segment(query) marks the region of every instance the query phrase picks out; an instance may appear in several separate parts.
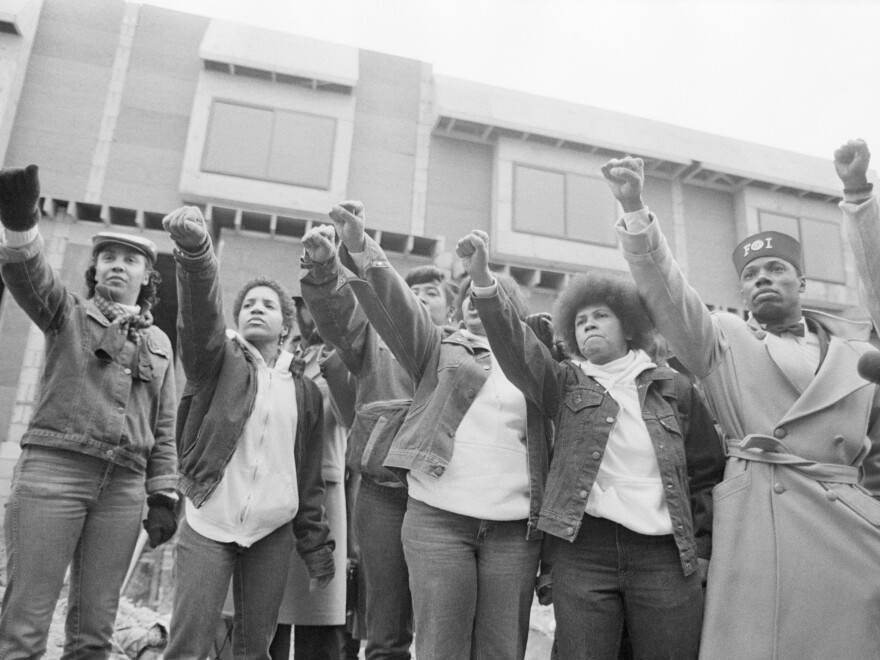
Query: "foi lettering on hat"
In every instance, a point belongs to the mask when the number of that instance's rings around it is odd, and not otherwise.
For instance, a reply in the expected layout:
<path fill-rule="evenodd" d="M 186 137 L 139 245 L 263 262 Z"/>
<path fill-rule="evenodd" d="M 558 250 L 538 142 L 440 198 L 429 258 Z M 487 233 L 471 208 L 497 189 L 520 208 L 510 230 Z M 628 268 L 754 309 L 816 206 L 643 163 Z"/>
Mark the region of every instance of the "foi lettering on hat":
<path fill-rule="evenodd" d="M 154 242 L 142 236 L 134 234 L 111 232 L 99 232 L 92 237 L 92 254 L 94 258 L 104 246 L 111 244 L 120 244 L 135 249 L 147 258 L 151 266 L 155 266 L 157 260 L 158 254 L 157 248 Z"/>
<path fill-rule="evenodd" d="M 794 266 L 799 272 L 803 273 L 803 255 L 801 245 L 796 239 L 789 235 L 774 231 L 765 231 L 749 236 L 739 243 L 733 252 L 732 259 L 738 275 L 741 275 L 743 270 L 748 263 L 758 258 L 765 257 L 775 257 L 785 260 Z"/>

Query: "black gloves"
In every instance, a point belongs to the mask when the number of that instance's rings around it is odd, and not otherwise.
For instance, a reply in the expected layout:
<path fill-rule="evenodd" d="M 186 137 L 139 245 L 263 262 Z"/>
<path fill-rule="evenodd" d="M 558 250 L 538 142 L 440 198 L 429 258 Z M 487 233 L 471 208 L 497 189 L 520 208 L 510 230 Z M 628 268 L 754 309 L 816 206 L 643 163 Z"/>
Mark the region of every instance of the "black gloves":
<path fill-rule="evenodd" d="M 24 168 L 13 168 L 0 170 L 0 220 L 6 228 L 13 231 L 24 232 L 34 227 L 40 219 L 40 212 L 37 205 L 40 197 L 40 189 L 37 165 L 32 164 Z"/>
<path fill-rule="evenodd" d="M 155 548 L 169 540 L 177 530 L 176 499 L 162 493 L 153 493 L 146 498 L 149 509 L 146 520 L 142 521 L 144 528 L 148 532 L 150 547 Z"/>

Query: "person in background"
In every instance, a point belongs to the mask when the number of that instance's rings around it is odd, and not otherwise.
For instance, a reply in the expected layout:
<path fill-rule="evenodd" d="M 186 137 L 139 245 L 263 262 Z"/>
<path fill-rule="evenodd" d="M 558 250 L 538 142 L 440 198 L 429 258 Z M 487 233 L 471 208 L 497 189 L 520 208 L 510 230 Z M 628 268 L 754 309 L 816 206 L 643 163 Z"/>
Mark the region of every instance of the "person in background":
<path fill-rule="evenodd" d="M 177 455 L 174 443 L 175 410 L 177 401 L 172 348 L 167 335 L 153 324 L 150 310 L 157 302 L 156 246 L 142 235 L 101 232 L 92 238 L 92 262 L 86 273 L 87 297 L 68 291 L 46 258 L 38 224 L 39 179 L 37 166 L 0 170 L 0 220 L 5 231 L 0 250 L 0 272 L 7 290 L 45 336 L 45 364 L 32 416 L 21 441 L 22 451 L 15 467 L 4 522 L 7 570 L 0 620 L 0 656 L 5 660 L 41 657 L 46 650 L 49 627 L 69 565 L 70 575 L 63 658 L 108 658 L 120 591 L 139 536 L 146 489 L 149 512 L 146 524 L 152 548 L 170 539 L 176 528 Z"/>
<path fill-rule="evenodd" d="M 163 225 L 176 244 L 179 354 L 188 380 L 179 408 L 180 491 L 187 499 L 175 561 L 176 583 L 166 660 L 203 660 L 212 644 L 228 587 L 232 578 L 234 607 L 233 652 L 237 659 L 268 660 L 294 543 L 310 574 L 309 590 L 325 588 L 334 577 L 333 542 L 323 508 L 323 407 L 319 388 L 302 374 L 302 363 L 281 347 L 293 324 L 293 301 L 277 281 L 260 276 L 246 283 L 234 298 L 233 315 L 238 331 L 226 330 L 217 261 L 202 213 L 196 207 L 182 207 L 163 218 Z"/>
<path fill-rule="evenodd" d="M 407 479 L 409 496 L 401 532 L 415 610 L 416 654 L 419 660 L 522 659 L 525 653 L 531 605 L 539 567 L 542 534 L 534 527 L 549 463 L 550 424 L 504 376 L 495 361 L 470 298 L 470 284 L 463 282 L 456 307 L 462 328 L 439 328 L 404 280 L 391 266 L 381 248 L 365 234 L 362 204 L 353 201 L 334 207 L 330 214 L 342 242 L 342 260 L 350 271 L 343 285 L 352 288 L 370 322 L 417 385 L 412 404 L 383 464 Z M 306 245 L 312 262 L 323 263 L 336 259 L 334 243 L 318 233 Z M 502 285 L 517 299 L 525 313 L 521 292 L 512 280 L 505 278 Z"/>
<path fill-rule="evenodd" d="M 574 278 L 561 293 L 553 315 L 569 359 L 561 362 L 519 317 L 516 306 L 488 269 L 488 235 L 477 230 L 459 240 L 456 250 L 474 284 L 473 301 L 493 351 L 505 374 L 532 404 L 555 423 L 554 451 L 537 528 L 549 534 L 553 599 L 558 659 L 616 660 L 625 622 L 635 659 L 655 658 L 696 659 L 699 647 L 702 616 L 701 577 L 709 563 L 712 542 L 707 530 L 694 529 L 704 497 L 722 478 L 725 458 L 711 419 L 688 378 L 667 367 L 657 365 L 644 350 L 653 346 L 653 329 L 632 282 L 620 277 L 593 272 Z"/>
<path fill-rule="evenodd" d="M 347 429 L 328 385 L 328 380 L 344 378 L 345 374 L 324 376 L 330 369 L 348 372 L 316 330 L 314 321 L 302 298 L 293 296 L 299 335 L 294 337 L 289 347 L 295 359 L 303 361 L 303 376 L 312 380 L 320 390 L 323 400 L 323 461 L 322 474 L 325 485 L 323 505 L 336 546 L 334 552 L 334 565 L 341 567 L 346 566 L 347 543 L 346 510 L 344 476 Z M 309 576 L 306 563 L 294 552 L 291 557 L 284 596 L 279 613 L 278 626 L 270 648 L 272 660 L 287 660 L 290 656 L 292 628 L 294 657 L 298 660 L 340 660 L 343 644 L 346 597 L 346 573 L 340 569 L 325 589 L 312 593 L 308 590 Z"/>
<path fill-rule="evenodd" d="M 714 489 L 713 556 L 709 571 L 700 659 L 705 660 L 791 660 L 805 658 L 880 658 L 880 581 L 865 577 L 880 575 L 880 503 L 871 496 L 880 496 L 880 405 L 878 388 L 857 376 L 859 356 L 873 349 L 868 342 L 871 324 L 803 308 L 801 299 L 806 286 L 801 246 L 794 238 L 777 232 L 762 231 L 739 242 L 732 255 L 744 303 L 750 312 L 748 320 L 727 312 L 710 312 L 681 272 L 653 214 L 643 204 L 644 168 L 640 158 L 611 159 L 601 170 L 624 212 L 616 227 L 622 250 L 646 307 L 678 360 L 700 381 L 705 398 L 727 439 L 725 479 Z"/>
<path fill-rule="evenodd" d="M 303 298 L 314 318 L 317 330 L 357 379 L 355 414 L 348 445 L 347 462 L 352 479 L 359 482 L 353 513 L 359 556 L 358 570 L 362 573 L 366 613 L 366 659 L 371 660 L 409 660 L 413 637 L 412 606 L 408 571 L 400 536 L 407 500 L 406 486 L 383 466 L 388 449 L 405 416 L 414 392 L 413 379 L 401 365 L 372 326 L 350 287 L 337 286 L 342 269 L 335 247 L 321 254 L 322 261 L 315 261 L 311 247 L 323 247 L 323 241 L 333 245 L 333 227 L 314 227 L 303 237 L 304 252 L 300 285 Z M 438 326 L 448 323 L 452 313 L 453 289 L 440 271 L 430 265 L 413 269 L 407 276 L 407 285 L 424 307 L 432 322 Z"/>

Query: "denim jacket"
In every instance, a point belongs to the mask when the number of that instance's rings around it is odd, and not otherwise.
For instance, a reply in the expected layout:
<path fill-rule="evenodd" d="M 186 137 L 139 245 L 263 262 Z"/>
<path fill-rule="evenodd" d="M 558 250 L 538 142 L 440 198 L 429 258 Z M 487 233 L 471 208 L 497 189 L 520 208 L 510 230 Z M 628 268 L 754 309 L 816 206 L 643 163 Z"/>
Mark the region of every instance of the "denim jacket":
<path fill-rule="evenodd" d="M 337 257 L 325 264 L 303 261 L 300 283 L 302 296 L 313 316 L 318 332 L 325 341 L 334 347 L 345 366 L 357 379 L 355 417 L 348 440 L 347 465 L 367 478 L 382 485 L 401 488 L 406 486 L 383 465 L 389 448 L 409 408 L 415 388 L 412 377 L 407 373 L 371 325 L 351 288 L 339 285 L 343 266 Z"/>
<path fill-rule="evenodd" d="M 33 415 L 21 442 L 23 446 L 32 444 L 74 451 L 104 459 L 146 475 L 146 492 L 173 489 L 177 484 L 177 458 L 174 440 L 176 389 L 170 340 L 163 331 L 152 325 L 141 333 L 146 350 L 140 351 L 141 363 L 135 366 L 135 344 L 128 339 L 120 352 L 112 358 L 100 349 L 110 322 L 91 301 L 69 292 L 55 274 L 42 253 L 43 239 L 39 237 L 21 248 L 0 247 L 3 279 L 7 288 L 24 311 L 45 335 L 45 366 Z"/>
<path fill-rule="evenodd" d="M 574 541 L 581 526 L 587 501 L 620 407 L 602 386 L 571 361 L 557 363 L 544 345 L 525 324 L 518 320 L 501 289 L 495 296 L 473 298 L 496 356 L 509 380 L 519 387 L 529 401 L 554 421 L 557 430 L 551 466 L 537 528 L 568 541 Z M 667 367 L 657 367 L 643 372 L 636 379 L 643 417 L 656 454 L 683 572 L 687 576 L 697 569 L 697 557 L 708 558 L 711 551 L 711 489 L 722 480 L 725 458 L 713 422 L 696 391 L 684 376 Z M 683 403 L 676 400 L 684 391 L 691 398 Z M 695 521 L 699 526 L 699 541 L 695 532 Z"/>
<path fill-rule="evenodd" d="M 453 453 L 455 432 L 486 379 L 491 362 L 489 352 L 473 345 L 457 330 L 436 327 L 421 302 L 414 296 L 403 279 L 390 265 L 384 253 L 375 241 L 367 237 L 363 265 L 363 280 L 352 275 L 342 278 L 352 287 L 370 321 L 417 384 L 412 404 L 385 460 L 385 466 L 403 473 L 414 470 L 439 477 L 443 474 Z M 527 533 L 529 539 L 541 538 L 542 534 L 537 528 L 538 513 L 548 470 L 552 432 L 549 421 L 532 402 L 527 401 L 527 449 L 530 489 L 530 509 Z M 341 252 L 344 264 L 349 258 L 343 246 Z"/>
<path fill-rule="evenodd" d="M 217 259 L 209 243 L 201 250 L 192 254 L 175 249 L 179 309 L 178 326 L 180 357 L 188 380 L 178 410 L 178 446 L 180 457 L 180 490 L 197 508 L 205 502 L 217 486 L 242 434 L 255 402 L 257 382 L 256 365 L 250 351 L 226 333 Z M 303 377 L 301 360 L 294 360 L 291 369 L 295 385 L 298 418 L 294 449 L 298 483 L 299 507 L 293 522 L 298 554 L 304 559 L 311 577 L 333 574 L 334 568 L 332 552 L 335 546 L 323 508 L 325 484 L 322 475 L 323 449 L 323 406 L 320 392 L 312 381 Z"/>

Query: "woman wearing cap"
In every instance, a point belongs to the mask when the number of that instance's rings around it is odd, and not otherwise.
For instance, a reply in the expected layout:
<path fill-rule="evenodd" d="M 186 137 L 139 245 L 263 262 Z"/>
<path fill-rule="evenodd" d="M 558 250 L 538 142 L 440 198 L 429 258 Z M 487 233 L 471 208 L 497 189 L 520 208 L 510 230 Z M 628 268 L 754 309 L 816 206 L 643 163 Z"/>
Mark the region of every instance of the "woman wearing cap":
<path fill-rule="evenodd" d="M 46 648 L 47 634 L 69 564 L 70 576 L 64 658 L 108 657 L 120 589 L 138 538 L 146 488 L 150 510 L 146 524 L 153 547 L 169 539 L 177 526 L 174 513 L 177 460 L 174 439 L 176 392 L 170 340 L 153 322 L 149 310 L 156 302 L 155 244 L 137 235 L 102 233 L 93 238 L 93 263 L 86 273 L 88 298 L 67 291 L 42 254 L 43 240 L 37 228 L 39 187 L 36 165 L 27 168 L 0 170 L 0 217 L 6 233 L 0 252 L 3 281 L 13 297 L 45 335 L 45 366 L 33 415 L 24 435 L 6 510 L 7 584 L 0 617 L 0 656 L 6 660 L 41 657 Z"/>
<path fill-rule="evenodd" d="M 379 245 L 365 234 L 362 204 L 353 202 L 334 207 L 330 214 L 346 250 L 340 250 L 343 263 L 363 274 L 363 279 L 348 278 L 370 322 L 417 384 L 412 403 L 383 463 L 408 481 L 409 497 L 401 531 L 414 605 L 416 654 L 419 660 L 515 660 L 524 658 L 530 612 L 538 572 L 541 546 L 540 534 L 534 527 L 549 461 L 550 429 L 547 421 L 500 372 L 470 301 L 468 283 L 462 287 L 456 307 L 460 328 L 440 328 L 432 321 L 429 311 L 394 270 Z M 332 257 L 333 243 L 316 232 L 305 245 L 313 262 L 322 263 Z M 524 306 L 520 291 L 513 280 L 505 277 L 501 284 Z"/>
<path fill-rule="evenodd" d="M 478 230 L 459 240 L 457 251 L 475 285 L 474 301 L 491 345 L 504 372 L 529 401 L 555 422 L 554 452 L 537 527 L 548 534 L 552 569 L 552 600 L 556 617 L 556 640 L 560 659 L 616 660 L 625 621 L 636 659 L 657 658 L 696 659 L 699 647 L 702 616 L 701 570 L 708 562 L 710 545 L 707 504 L 712 487 L 722 479 L 724 458 L 712 421 L 687 378 L 665 366 L 658 366 L 644 350 L 652 345 L 653 329 L 632 281 L 594 272 L 574 279 L 561 293 L 553 316 L 569 357 L 561 364 L 517 315 L 514 304 L 488 271 L 488 235 Z"/>
<path fill-rule="evenodd" d="M 231 579 L 234 606 L 233 653 L 237 659 L 268 660 L 294 546 L 307 567 L 310 590 L 327 587 L 334 575 L 333 542 L 323 507 L 322 448 L 323 412 L 321 395 L 316 385 L 303 375 L 303 363 L 281 347 L 293 324 L 294 306 L 289 294 L 273 279 L 259 276 L 245 283 L 234 299 L 233 310 L 237 331 L 226 329 L 217 259 L 201 212 L 195 207 L 181 207 L 164 218 L 162 223 L 176 244 L 180 358 L 188 381 L 179 407 L 180 491 L 185 497 L 185 520 L 181 526 L 175 562 L 177 580 L 166 660 L 199 659 L 207 657 Z"/>

